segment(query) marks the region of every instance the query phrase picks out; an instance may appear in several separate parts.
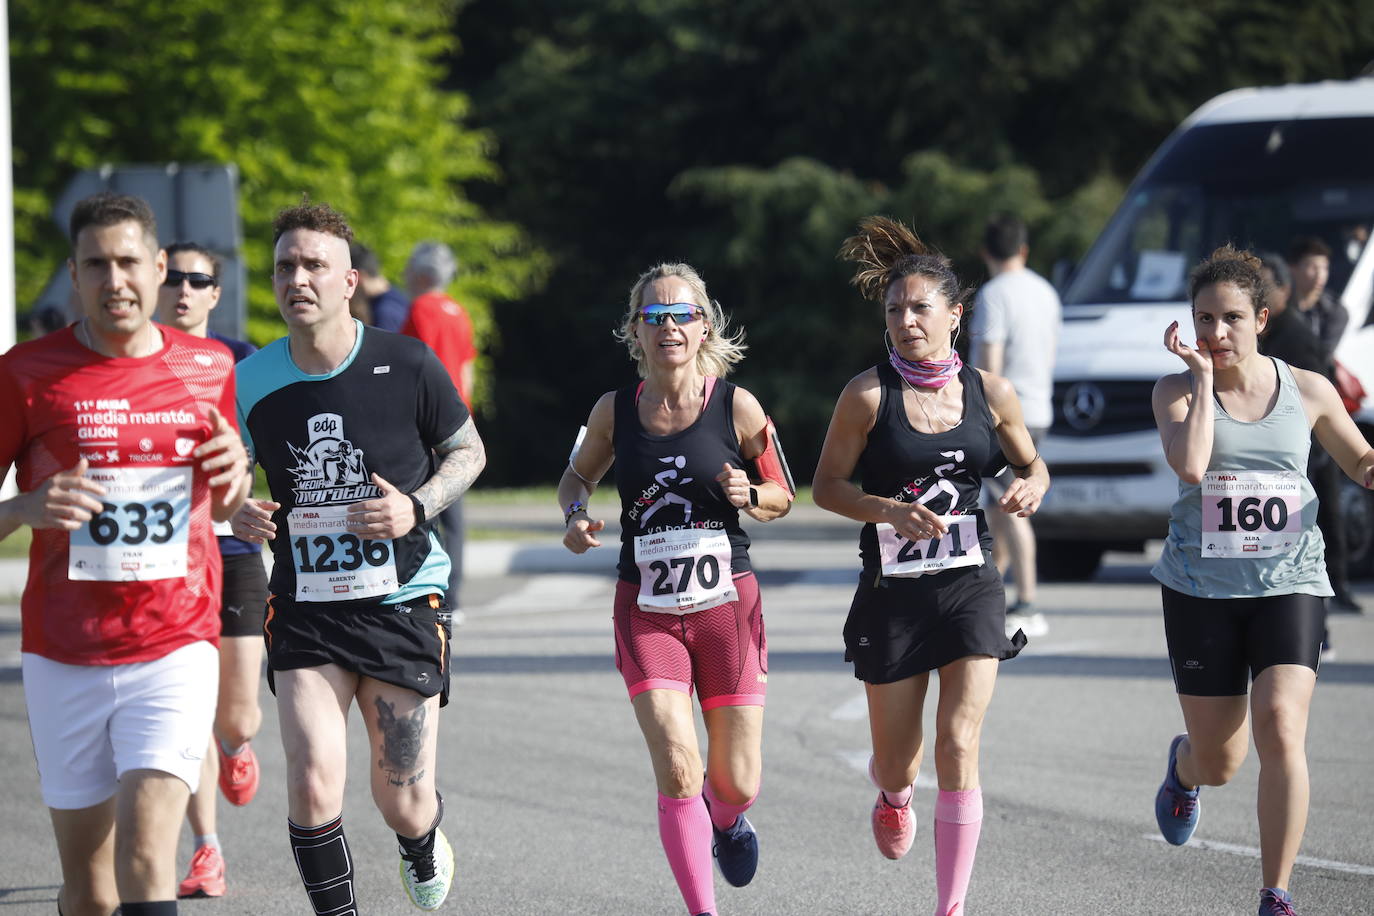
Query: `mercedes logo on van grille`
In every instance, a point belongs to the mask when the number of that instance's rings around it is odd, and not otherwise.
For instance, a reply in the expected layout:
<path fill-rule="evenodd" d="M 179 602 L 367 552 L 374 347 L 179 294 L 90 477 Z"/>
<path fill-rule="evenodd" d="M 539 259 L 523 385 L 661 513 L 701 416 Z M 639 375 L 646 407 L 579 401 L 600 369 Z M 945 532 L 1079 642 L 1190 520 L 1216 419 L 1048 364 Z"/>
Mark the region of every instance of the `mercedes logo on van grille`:
<path fill-rule="evenodd" d="M 1096 384 L 1089 382 L 1078 382 L 1069 387 L 1065 394 L 1061 411 L 1069 425 L 1078 431 L 1087 431 L 1097 426 L 1102 419 L 1105 411 L 1106 399 L 1102 391 Z"/>

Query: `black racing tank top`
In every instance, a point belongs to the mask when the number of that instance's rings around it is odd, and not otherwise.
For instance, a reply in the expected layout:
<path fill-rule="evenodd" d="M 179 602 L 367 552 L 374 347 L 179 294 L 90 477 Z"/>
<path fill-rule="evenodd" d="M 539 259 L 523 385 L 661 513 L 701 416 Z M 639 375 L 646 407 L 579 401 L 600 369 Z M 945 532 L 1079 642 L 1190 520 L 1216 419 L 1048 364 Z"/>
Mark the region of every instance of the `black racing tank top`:
<path fill-rule="evenodd" d="M 749 572 L 748 537 L 739 524 L 739 511 L 726 498 L 715 478 L 727 461 L 735 467 L 745 467 L 733 420 L 733 399 L 736 386 L 722 380 L 715 380 L 701 415 L 686 429 L 662 437 L 645 431 L 637 414 L 638 383 L 616 391 L 613 438 L 615 479 L 622 506 L 620 518 L 622 543 L 618 565 L 620 580 L 640 584 L 640 571 L 634 560 L 634 537 L 661 531 L 688 528 L 713 529 L 727 533 L 731 548 L 731 574 Z"/>
<path fill-rule="evenodd" d="M 993 459 L 999 452 L 994 424 L 979 371 L 966 363 L 958 374 L 963 387 L 963 420 L 954 428 L 937 434 L 920 433 L 911 426 L 904 406 L 903 391 L 905 383 L 890 365 L 882 362 L 876 367 L 880 384 L 880 404 L 875 422 L 857 464 L 863 492 L 906 502 L 921 502 L 938 515 L 963 514 L 976 515 L 979 540 L 985 555 L 990 556 L 992 541 L 979 505 L 983 469 L 997 462 Z M 874 523 L 865 523 L 860 535 L 860 554 L 864 569 L 875 571 L 881 566 Z"/>

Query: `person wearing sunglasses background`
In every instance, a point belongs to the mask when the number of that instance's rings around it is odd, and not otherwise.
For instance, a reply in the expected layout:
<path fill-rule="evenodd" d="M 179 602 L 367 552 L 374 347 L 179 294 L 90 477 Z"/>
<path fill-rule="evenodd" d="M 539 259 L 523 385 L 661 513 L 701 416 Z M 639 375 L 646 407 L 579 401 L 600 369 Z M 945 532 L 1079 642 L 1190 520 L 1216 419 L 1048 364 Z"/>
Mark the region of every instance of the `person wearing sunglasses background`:
<path fill-rule="evenodd" d="M 235 538 L 227 522 L 214 526 L 223 566 L 220 608 L 221 630 L 219 653 L 220 669 L 218 698 L 210 750 L 204 760 L 200 785 L 188 802 L 187 814 L 195 841 L 189 872 L 178 888 L 178 897 L 221 897 L 226 891 L 225 864 L 216 828 L 216 784 L 230 802 L 240 807 L 254 798 L 260 780 L 258 761 L 250 743 L 263 720 L 258 701 L 263 649 L 262 628 L 267 597 L 267 579 L 259 545 Z M 210 313 L 220 302 L 220 261 L 211 250 L 190 241 L 167 246 L 168 270 L 158 294 L 156 320 L 197 337 L 212 339 L 228 347 L 237 363 L 257 350 L 254 345 L 209 331 Z"/>
<path fill-rule="evenodd" d="M 710 862 L 713 850 L 724 880 L 737 887 L 751 882 L 759 855 L 756 831 L 744 815 L 757 797 L 761 776 L 761 739 L 768 664 L 761 605 L 740 512 L 762 523 L 787 515 L 794 492 L 768 419 L 754 395 L 722 379 L 744 355 L 743 332 L 732 333 L 718 303 L 710 299 L 700 275 L 688 264 L 659 264 L 638 277 L 616 337 L 625 344 L 643 381 L 604 394 L 596 403 L 559 484 L 558 497 L 565 521 L 564 546 L 577 555 L 599 546 L 605 522 L 589 515 L 588 501 L 613 463 L 620 502 L 621 546 L 614 603 L 615 658 L 648 748 L 656 779 L 659 835 L 672 872 L 690 914 L 717 914 Z M 699 750 L 691 696 L 696 691 L 709 737 L 705 767 Z"/>

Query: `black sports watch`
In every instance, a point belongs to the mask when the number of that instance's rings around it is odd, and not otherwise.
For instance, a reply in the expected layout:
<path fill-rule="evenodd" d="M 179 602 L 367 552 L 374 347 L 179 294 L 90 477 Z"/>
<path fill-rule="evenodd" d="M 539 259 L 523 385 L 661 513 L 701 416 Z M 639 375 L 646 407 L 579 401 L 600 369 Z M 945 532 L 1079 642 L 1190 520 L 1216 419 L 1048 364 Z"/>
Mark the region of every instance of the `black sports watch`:
<path fill-rule="evenodd" d="M 415 494 L 407 494 L 412 504 L 416 521 L 415 522 L 416 527 L 424 524 L 426 520 L 426 513 L 424 505 Z"/>

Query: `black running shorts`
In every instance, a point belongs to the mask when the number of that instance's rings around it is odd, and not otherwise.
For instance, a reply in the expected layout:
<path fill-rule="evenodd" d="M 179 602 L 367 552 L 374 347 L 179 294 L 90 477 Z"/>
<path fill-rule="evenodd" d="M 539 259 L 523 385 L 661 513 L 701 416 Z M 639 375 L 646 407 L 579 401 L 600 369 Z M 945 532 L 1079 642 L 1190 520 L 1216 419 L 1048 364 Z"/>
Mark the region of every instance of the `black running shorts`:
<path fill-rule="evenodd" d="M 915 578 L 881 577 L 873 570 L 863 571 L 843 630 L 846 649 L 845 659 L 853 663 L 856 678 L 875 685 L 895 682 L 969 656 L 989 656 L 1004 660 L 1015 656 L 1027 640 L 1019 631 L 1016 640 L 1007 640 L 1005 633 L 1005 597 L 1000 575 L 990 563 L 983 566 L 953 569 Z"/>
<path fill-rule="evenodd" d="M 269 597 L 264 632 L 267 649 L 269 687 L 275 692 L 273 672 L 333 664 L 360 675 L 410 689 L 425 698 L 439 694 L 442 706 L 448 703 L 450 675 L 450 611 L 437 593 L 400 604 L 369 603 L 342 611 L 335 605 L 319 605 L 274 595 Z"/>
<path fill-rule="evenodd" d="M 224 556 L 221 613 L 222 637 L 261 637 L 269 588 L 266 573 L 261 553 L 253 553 Z"/>
<path fill-rule="evenodd" d="M 1161 586 L 1165 632 L 1177 693 L 1192 696 L 1244 696 L 1248 691 L 1248 684 L 1266 668 L 1281 664 L 1295 664 L 1318 670 L 1326 613 L 1322 598 L 1306 594 L 1214 599 L 1195 597 Z"/>

